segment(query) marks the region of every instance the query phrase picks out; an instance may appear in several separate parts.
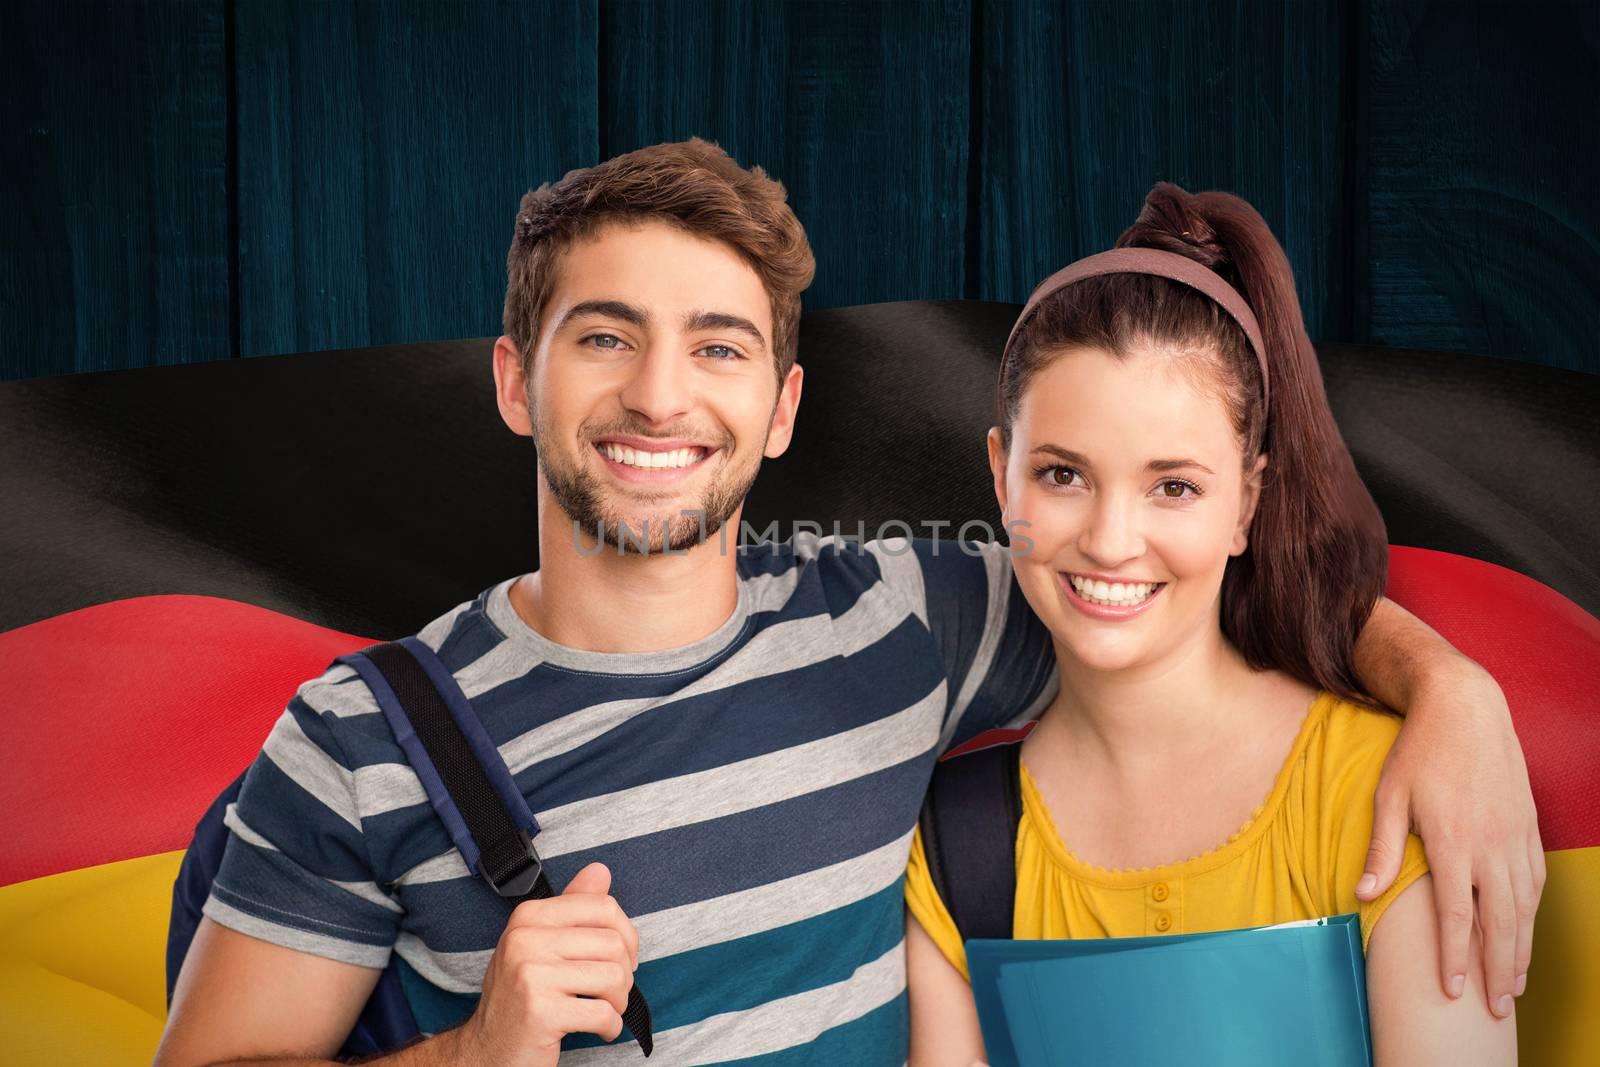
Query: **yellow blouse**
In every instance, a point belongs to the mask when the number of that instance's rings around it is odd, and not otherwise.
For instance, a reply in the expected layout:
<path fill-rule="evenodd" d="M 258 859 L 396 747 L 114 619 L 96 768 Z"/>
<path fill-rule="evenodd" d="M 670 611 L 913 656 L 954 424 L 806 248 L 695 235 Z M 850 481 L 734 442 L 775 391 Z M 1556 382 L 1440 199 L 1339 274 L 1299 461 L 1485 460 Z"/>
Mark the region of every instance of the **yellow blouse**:
<path fill-rule="evenodd" d="M 1380 899 L 1366 904 L 1357 900 L 1353 891 L 1364 870 L 1373 822 L 1372 800 L 1386 756 L 1401 726 L 1397 716 L 1370 711 L 1323 692 L 1313 703 L 1268 798 L 1243 827 L 1217 848 L 1184 861 L 1153 868 L 1110 870 L 1084 863 L 1068 851 L 1025 765 L 1022 771 L 1022 814 L 1016 842 L 1017 885 L 1013 934 L 1024 939 L 1098 938 L 1178 934 L 1249 927 L 1354 912 L 1359 913 L 1364 948 L 1387 905 L 1428 870 L 1419 838 L 1409 837 L 1399 877 Z M 914 839 L 905 888 L 907 906 L 952 964 L 967 976 L 964 949 L 956 928 L 930 880 L 920 830 Z"/>

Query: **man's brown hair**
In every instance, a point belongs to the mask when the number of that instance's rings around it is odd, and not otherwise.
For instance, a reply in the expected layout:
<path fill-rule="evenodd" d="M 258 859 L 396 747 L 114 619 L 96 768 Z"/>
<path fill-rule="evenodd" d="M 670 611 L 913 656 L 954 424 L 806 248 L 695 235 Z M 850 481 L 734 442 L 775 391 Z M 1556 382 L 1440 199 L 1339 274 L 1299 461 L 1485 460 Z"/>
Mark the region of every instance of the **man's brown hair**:
<path fill-rule="evenodd" d="M 780 385 L 796 357 L 801 294 L 814 277 L 814 260 L 803 228 L 787 202 L 784 187 L 758 167 L 743 168 L 716 145 L 697 138 L 687 141 L 649 146 L 570 173 L 527 193 L 520 203 L 508 259 L 508 282 L 503 314 L 503 330 L 517 346 L 525 373 L 529 367 L 544 308 L 553 287 L 557 259 L 575 241 L 590 236 L 607 223 L 663 220 L 699 237 L 724 242 L 740 254 L 760 278 L 771 300 L 774 357 Z"/>

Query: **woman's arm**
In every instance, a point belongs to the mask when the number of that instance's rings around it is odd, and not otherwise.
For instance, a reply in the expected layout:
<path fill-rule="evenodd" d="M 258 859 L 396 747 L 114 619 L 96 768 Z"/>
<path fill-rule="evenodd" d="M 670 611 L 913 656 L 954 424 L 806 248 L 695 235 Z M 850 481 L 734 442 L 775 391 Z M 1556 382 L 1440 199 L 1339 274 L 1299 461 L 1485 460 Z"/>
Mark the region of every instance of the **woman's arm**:
<path fill-rule="evenodd" d="M 1442 994 L 1433 969 L 1438 935 L 1430 876 L 1425 876 L 1402 892 L 1381 916 L 1369 942 L 1366 967 L 1375 1067 L 1410 1067 L 1435 1064 L 1453 1067 L 1511 1067 L 1517 1060 L 1515 1021 L 1508 995 L 1504 1008 L 1507 1018 L 1497 1018 L 1488 1008 L 1481 957 L 1484 946 L 1475 928 L 1471 933 L 1466 971 L 1466 995 L 1453 999 Z"/>
<path fill-rule="evenodd" d="M 910 1044 L 909 1067 L 968 1067 L 983 1060 L 985 1055 L 975 1003 L 969 984 L 945 957 L 921 925 L 908 913 L 906 917 L 906 949 L 910 1020 Z"/>
<path fill-rule="evenodd" d="M 1470 976 L 1490 1006 L 1507 1005 L 1506 995 L 1521 995 L 1530 961 L 1534 918 L 1545 880 L 1545 861 L 1526 767 L 1503 694 L 1489 673 L 1456 651 L 1431 628 L 1391 601 L 1382 600 L 1375 608 L 1355 647 L 1355 666 L 1366 691 L 1407 717 L 1389 756 L 1375 795 L 1373 839 L 1357 894 L 1364 901 L 1382 896 L 1399 872 L 1407 835 L 1413 827 L 1422 840 L 1433 876 L 1437 936 L 1433 940 L 1443 990 L 1457 996 Z M 1469 967 L 1467 956 L 1475 919 L 1487 939 Z"/>

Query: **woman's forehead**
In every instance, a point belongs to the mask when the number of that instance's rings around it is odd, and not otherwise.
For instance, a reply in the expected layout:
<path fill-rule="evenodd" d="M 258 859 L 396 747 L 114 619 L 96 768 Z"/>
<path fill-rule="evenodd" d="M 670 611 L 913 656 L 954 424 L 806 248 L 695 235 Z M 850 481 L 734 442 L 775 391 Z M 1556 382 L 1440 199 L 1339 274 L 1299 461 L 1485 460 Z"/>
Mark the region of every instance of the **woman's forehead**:
<path fill-rule="evenodd" d="M 1191 360 L 1140 352 L 1121 357 L 1096 348 L 1076 348 L 1063 353 L 1035 374 L 1023 395 L 1014 432 L 1027 450 L 1049 445 L 1076 452 L 1096 461 L 1121 463 L 1199 453 L 1215 459 L 1242 454 L 1223 394 Z"/>

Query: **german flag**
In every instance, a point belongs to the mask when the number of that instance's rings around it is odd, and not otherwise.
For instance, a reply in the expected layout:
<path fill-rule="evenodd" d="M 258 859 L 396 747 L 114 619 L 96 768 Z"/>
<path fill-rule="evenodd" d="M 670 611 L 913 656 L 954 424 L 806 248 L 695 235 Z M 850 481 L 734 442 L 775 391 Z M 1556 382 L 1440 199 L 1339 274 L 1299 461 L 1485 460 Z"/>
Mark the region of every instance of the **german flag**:
<path fill-rule="evenodd" d="M 488 369 L 492 338 L 153 367 L 0 384 L 0 867 L 0 1060 L 34 1065 L 148 1063 L 164 1018 L 164 947 L 172 878 L 196 822 L 219 791 L 247 765 L 296 687 L 366 641 L 352 633 L 397 637 L 504 576 L 537 566 L 532 455 L 498 420 Z M 1600 495 L 1584 490 L 1600 438 L 1600 378 L 1519 360 L 1324 343 L 1318 356 L 1331 407 L 1395 541 L 1441 551 L 1394 549 L 1390 593 L 1496 675 L 1508 697 L 1528 760 L 1549 868 L 1528 992 L 1518 1007 L 1523 1063 L 1600 1065 L 1600 622 L 1600 575 L 1594 562 Z M 807 312 L 800 333 L 808 396 L 790 453 L 754 485 L 744 517 L 757 529 L 809 520 L 865 535 L 912 515 L 958 532 L 970 518 L 999 519 L 979 442 L 992 423 L 993 364 L 1020 308 L 986 301 L 912 301 Z M 863 432 L 886 454 L 914 445 L 930 478 L 905 478 L 900 465 L 863 459 Z"/>
<path fill-rule="evenodd" d="M 196 823 L 220 791 L 250 763 L 298 684 L 320 674 L 335 657 L 374 643 L 249 605 L 218 598 L 174 595 L 133 598 L 85 608 L 0 634 L 7 707 L 0 724 L 5 773 L 0 779 L 0 819 L 5 827 L 0 865 L 0 1061 L 31 1065 L 149 1065 L 165 1021 L 165 949 L 173 882 Z"/>
<path fill-rule="evenodd" d="M 200 596 L 150 596 L 86 608 L 0 634 L 10 709 L 0 721 L 0 751 L 7 753 L 0 803 L 7 827 L 0 859 L 0 1025 L 9 1058 L 32 1065 L 147 1064 L 153 1054 L 165 1019 L 164 956 L 172 883 L 195 823 L 218 793 L 250 762 L 297 685 L 320 674 L 334 658 L 373 642 L 239 602 Z M 1521 1062 L 1544 1065 L 1600 1063 L 1600 823 L 1600 622 L 1549 588 L 1504 568 L 1439 551 L 1393 548 L 1389 594 L 1494 673 L 1508 696 L 1530 771 L 1550 873 L 1538 921 L 1530 985 L 1518 1008 Z"/>

